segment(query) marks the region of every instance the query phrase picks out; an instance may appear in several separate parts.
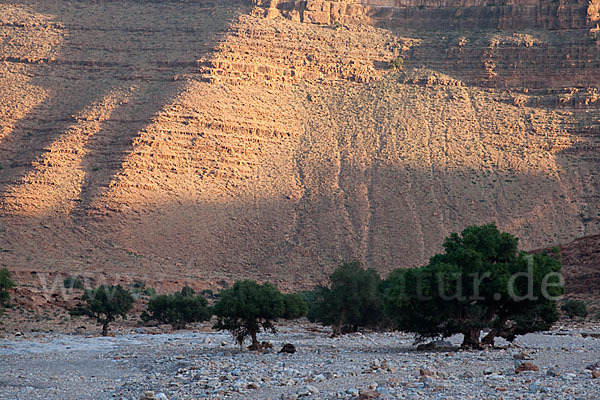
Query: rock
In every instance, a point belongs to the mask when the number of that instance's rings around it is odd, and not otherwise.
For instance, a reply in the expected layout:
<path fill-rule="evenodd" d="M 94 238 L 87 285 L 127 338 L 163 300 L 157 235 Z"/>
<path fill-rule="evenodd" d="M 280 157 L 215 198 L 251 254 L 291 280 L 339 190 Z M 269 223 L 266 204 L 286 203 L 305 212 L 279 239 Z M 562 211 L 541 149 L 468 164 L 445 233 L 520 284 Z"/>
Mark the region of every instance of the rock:
<path fill-rule="evenodd" d="M 283 346 L 279 352 L 280 353 L 285 353 L 292 354 L 296 352 L 296 350 L 293 344 L 287 343 L 283 345 Z"/>
<path fill-rule="evenodd" d="M 155 395 L 155 399 L 160 400 L 169 400 L 167 396 L 164 393 L 160 392 Z"/>
<path fill-rule="evenodd" d="M 473 378 L 474 376 L 474 375 L 471 371 L 467 371 L 460 376 L 462 378 Z"/>
<path fill-rule="evenodd" d="M 382 386 L 378 386 L 376 389 L 377 392 L 385 396 L 390 395 L 391 395 L 391 391 L 387 388 Z"/>
<path fill-rule="evenodd" d="M 418 381 L 422 383 L 424 387 L 430 387 L 434 385 L 435 384 L 435 380 L 431 377 L 427 376 L 421 376 Z"/>
<path fill-rule="evenodd" d="M 140 400 L 156 400 L 155 395 L 153 391 L 145 391 L 141 397 L 140 396 Z"/>
<path fill-rule="evenodd" d="M 313 379 L 317 382 L 320 382 L 326 380 L 326 379 L 325 375 L 321 374 L 317 374 L 319 375 L 315 375 Z"/>
<path fill-rule="evenodd" d="M 484 375 L 490 375 L 494 373 L 494 368 L 490 367 L 486 368 L 483 372 L 484 372 Z"/>
<path fill-rule="evenodd" d="M 254 383 L 249 383 L 247 386 L 248 389 L 255 390 L 259 389 L 259 388 L 258 384 Z"/>
<path fill-rule="evenodd" d="M 273 347 L 272 343 L 265 341 L 264 340 L 261 344 L 261 346 L 263 350 L 266 349 L 273 349 Z"/>
<path fill-rule="evenodd" d="M 497 386 L 495 390 L 498 391 L 504 392 L 508 390 L 507 389 L 506 387 L 499 386 L 498 388 Z"/>
<path fill-rule="evenodd" d="M 359 396 L 359 390 L 353 387 L 352 387 L 346 390 L 347 395 L 348 394 L 352 396 L 352 397 L 356 397 Z"/>
<path fill-rule="evenodd" d="M 317 395 L 319 394 L 319 390 L 315 387 L 310 385 L 307 385 L 306 388 L 312 396 L 313 395 Z"/>
<path fill-rule="evenodd" d="M 298 396 L 299 397 L 303 397 L 308 396 L 310 395 L 310 391 L 305 387 L 301 387 L 303 388 L 298 389 L 296 393 Z"/>
<path fill-rule="evenodd" d="M 537 366 L 530 362 L 525 362 L 521 364 L 516 368 L 515 373 L 518 374 L 525 371 L 530 371 L 539 372 L 539 368 Z"/>
<path fill-rule="evenodd" d="M 558 369 L 550 367 L 547 371 L 547 376 L 555 377 L 559 377 L 560 375 L 560 373 Z"/>
<path fill-rule="evenodd" d="M 596 379 L 600 378 L 600 370 L 593 370 L 592 373 L 592 379 Z"/>
<path fill-rule="evenodd" d="M 525 352 L 519 352 L 513 356 L 514 359 L 519 360 L 530 360 L 531 358 L 529 354 Z"/>
<path fill-rule="evenodd" d="M 211 339 L 210 337 L 206 337 L 204 341 L 205 344 L 209 344 L 211 343 Z"/>
<path fill-rule="evenodd" d="M 425 369 L 421 368 L 419 371 L 419 375 L 422 376 L 436 377 L 437 375 L 436 371 L 434 369 L 426 368 Z"/>
<path fill-rule="evenodd" d="M 597 362 L 592 364 L 591 364 L 586 367 L 586 369 L 591 370 L 593 370 L 600 369 L 600 361 Z"/>
<path fill-rule="evenodd" d="M 368 389 L 361 389 L 359 393 L 358 400 L 363 400 L 372 399 L 380 397 L 380 393 L 374 390 Z"/>
<path fill-rule="evenodd" d="M 534 382 L 529 385 L 529 391 L 532 392 L 539 392 L 542 388 L 541 384 L 538 382 Z"/>

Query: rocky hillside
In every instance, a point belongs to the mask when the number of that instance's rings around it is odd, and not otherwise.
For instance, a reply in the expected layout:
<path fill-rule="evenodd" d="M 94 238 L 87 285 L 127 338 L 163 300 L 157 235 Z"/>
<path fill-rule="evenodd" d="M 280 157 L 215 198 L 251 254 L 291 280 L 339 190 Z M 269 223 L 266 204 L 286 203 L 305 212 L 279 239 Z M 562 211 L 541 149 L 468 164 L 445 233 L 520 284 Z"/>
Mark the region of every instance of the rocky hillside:
<path fill-rule="evenodd" d="M 0 8 L 0 265 L 29 276 L 31 272 L 61 271 L 70 274 L 104 274 L 114 279 L 179 282 L 201 280 L 208 285 L 245 276 L 273 280 L 284 286 L 320 281 L 342 260 L 358 259 L 383 273 L 399 266 L 419 265 L 440 249 L 443 237 L 470 224 L 492 222 L 520 237 L 523 249 L 543 248 L 600 232 L 600 51 L 598 1 L 482 1 L 372 0 L 361 2 L 232 0 L 160 1 L 49 1 L 15 0 Z"/>
<path fill-rule="evenodd" d="M 560 246 L 563 266 L 563 273 L 565 280 L 566 291 L 569 295 L 573 294 L 580 295 L 596 300 L 600 297 L 600 235 L 592 236 L 578 239 L 570 243 Z"/>

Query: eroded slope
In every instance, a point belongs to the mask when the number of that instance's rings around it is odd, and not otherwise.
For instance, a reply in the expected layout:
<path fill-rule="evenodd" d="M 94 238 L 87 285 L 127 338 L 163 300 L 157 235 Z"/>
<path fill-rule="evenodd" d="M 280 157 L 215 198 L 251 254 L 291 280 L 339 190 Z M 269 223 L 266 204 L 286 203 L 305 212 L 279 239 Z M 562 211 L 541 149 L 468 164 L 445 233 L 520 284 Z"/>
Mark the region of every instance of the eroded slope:
<path fill-rule="evenodd" d="M 471 224 L 496 221 L 500 227 L 520 236 L 523 248 L 539 248 L 599 232 L 598 128 L 600 124 L 597 96 L 598 51 L 585 29 L 562 31 L 500 31 L 483 26 L 479 32 L 457 29 L 417 30 L 388 23 L 376 28 L 363 22 L 322 26 L 265 8 L 234 2 L 64 3 L 2 5 L 2 120 L 0 188 L 2 202 L 1 265 L 21 271 L 68 271 L 72 273 L 103 273 L 122 279 L 213 282 L 247 276 L 270 279 L 286 285 L 318 281 L 342 260 L 358 259 L 382 271 L 425 262 L 447 234 Z M 568 67 L 561 55 L 569 49 L 592 60 L 584 68 Z M 400 56 L 404 69 L 395 73 L 388 64 Z"/>

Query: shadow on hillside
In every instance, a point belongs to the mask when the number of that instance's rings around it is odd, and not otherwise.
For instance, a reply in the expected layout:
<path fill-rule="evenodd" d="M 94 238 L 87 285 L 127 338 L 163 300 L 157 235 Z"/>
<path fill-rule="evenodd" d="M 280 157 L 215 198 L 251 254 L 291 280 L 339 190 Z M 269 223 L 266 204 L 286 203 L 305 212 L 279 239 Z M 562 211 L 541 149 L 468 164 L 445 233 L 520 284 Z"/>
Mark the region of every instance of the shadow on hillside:
<path fill-rule="evenodd" d="M 39 228 L 28 231 L 23 222 L 0 233 L 0 247 L 8 251 L 0 259 L 0 266 L 23 271 L 33 268 L 38 273 L 57 273 L 100 277 L 107 280 L 142 281 L 153 287 L 177 288 L 190 281 L 214 286 L 222 281 L 230 283 L 239 279 L 253 279 L 273 282 L 283 289 L 308 289 L 316 283 L 324 282 L 333 269 L 345 261 L 358 260 L 384 274 L 396 268 L 425 264 L 431 255 L 440 251 L 443 240 L 450 232 L 459 231 L 470 225 L 496 222 L 500 229 L 519 236 L 522 249 L 538 248 L 570 240 L 580 228 L 575 208 L 570 208 L 570 200 L 554 190 L 560 183 L 551 176 L 501 173 L 477 177 L 481 171 L 465 169 L 451 171 L 443 169 L 421 170 L 375 165 L 369 173 L 373 181 L 369 203 L 359 199 L 356 187 L 362 182 L 349 179 L 363 175 L 349 166 L 340 179 L 346 180 L 343 193 L 335 189 L 300 198 L 290 199 L 283 195 L 269 198 L 254 198 L 241 195 L 222 202 L 199 199 L 184 201 L 161 201 L 161 195 L 154 201 L 136 204 L 133 209 L 104 215 L 94 224 L 87 224 L 84 231 L 70 230 L 62 217 L 41 216 L 29 218 L 26 223 Z M 361 254 L 362 233 L 351 228 L 363 221 L 362 212 L 372 212 L 367 230 L 370 259 Z M 40 221 L 47 227 L 60 226 L 52 236 L 52 230 L 40 228 Z"/>
<path fill-rule="evenodd" d="M 55 20 L 64 26 L 59 53 L 52 56 L 56 60 L 29 67 L 33 77 L 30 84 L 48 89 L 49 97 L 16 123 L 8 139 L 2 144 L 4 157 L 0 178 L 6 189 L 17 183 L 35 168 L 35 164 L 53 143 L 78 123 L 75 117 L 85 112 L 92 103 L 100 104 L 107 95 L 116 90 L 131 92 L 128 101 L 116 105 L 106 120 L 100 121 L 100 129 L 88 136 L 82 161 L 85 177 L 76 214 L 83 212 L 96 196 L 100 195 L 119 171 L 126 155 L 132 148 L 132 141 L 172 99 L 182 91 L 187 78 L 199 74 L 196 60 L 208 56 L 227 31 L 229 25 L 239 14 L 249 9 L 242 0 L 226 6 L 211 0 L 188 2 L 79 2 L 77 7 L 65 2 L 36 2 L 21 0 L 14 3 L 42 14 L 56 16 Z"/>
<path fill-rule="evenodd" d="M 297 283 L 308 280 L 321 281 L 339 263 L 356 259 L 384 273 L 401 266 L 418 265 L 440 249 L 442 241 L 450 232 L 463 230 L 468 225 L 496 222 L 499 227 L 521 237 L 523 248 L 536 248 L 556 241 L 557 237 L 546 236 L 548 232 L 577 231 L 576 209 L 567 214 L 568 204 L 553 190 L 557 183 L 552 177 L 522 174 L 498 174 L 474 180 L 479 171 L 418 171 L 375 166 L 372 172 L 373 186 L 368 203 L 356 197 L 358 182 L 347 182 L 345 192 L 322 193 L 315 197 L 292 200 L 286 198 L 245 200 L 241 195 L 226 203 L 195 201 L 176 203 L 158 203 L 138 204 L 132 214 L 118 213 L 103 219 L 103 226 L 119 226 L 118 231 L 107 233 L 112 241 L 141 255 L 166 259 L 160 270 L 204 280 L 252 278 Z M 366 232 L 353 231 L 351 227 L 366 219 L 361 213 L 370 213 L 370 225 Z M 368 235 L 367 260 L 360 250 L 364 234 Z M 346 170 L 347 178 L 361 174 Z M 149 269 L 136 272 L 152 274 Z"/>

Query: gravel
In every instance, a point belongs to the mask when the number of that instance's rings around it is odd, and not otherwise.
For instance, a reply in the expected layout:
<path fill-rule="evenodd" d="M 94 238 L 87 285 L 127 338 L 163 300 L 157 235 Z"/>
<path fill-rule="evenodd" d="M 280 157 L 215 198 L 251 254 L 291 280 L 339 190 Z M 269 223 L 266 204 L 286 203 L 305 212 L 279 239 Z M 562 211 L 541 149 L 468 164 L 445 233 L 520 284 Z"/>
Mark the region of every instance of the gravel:
<path fill-rule="evenodd" d="M 158 335 L 131 333 L 105 338 L 66 334 L 38 334 L 34 337 L 26 335 L 0 340 L 0 399 L 167 399 L 212 398 L 263 399 L 337 398 L 427 399 L 600 399 L 600 379 L 592 379 L 592 371 L 585 368 L 600 362 L 600 340 L 595 333 L 568 330 L 531 334 L 518 338 L 513 344 L 499 343 L 503 348 L 467 352 L 444 347 L 444 351 L 415 351 L 412 336 L 400 333 L 358 333 L 330 339 L 328 332 L 307 324 L 282 327 L 278 335 L 262 334 L 259 339 L 273 342 L 274 350 L 259 354 L 240 349 L 226 333 L 182 331 Z M 533 363 L 540 370 L 515 373 L 515 369 L 524 362 Z M 295 354 L 277 353 L 284 343 L 293 343 L 297 350 Z M 460 345 L 461 337 L 448 338 L 451 345 Z"/>

